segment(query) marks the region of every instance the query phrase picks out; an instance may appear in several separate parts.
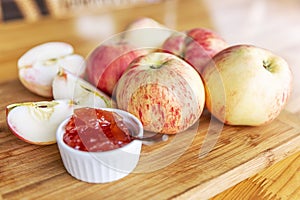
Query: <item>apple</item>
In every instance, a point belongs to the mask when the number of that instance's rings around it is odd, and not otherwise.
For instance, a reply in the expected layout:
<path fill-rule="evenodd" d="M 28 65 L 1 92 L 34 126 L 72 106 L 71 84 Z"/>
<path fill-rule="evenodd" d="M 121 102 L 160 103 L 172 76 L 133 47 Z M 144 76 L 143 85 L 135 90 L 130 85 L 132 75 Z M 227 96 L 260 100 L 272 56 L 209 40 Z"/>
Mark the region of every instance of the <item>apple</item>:
<path fill-rule="evenodd" d="M 6 107 L 6 117 L 8 126 L 12 133 L 22 140 L 32 144 L 44 145 L 56 143 L 56 130 L 60 123 L 69 116 L 73 114 L 73 103 L 69 100 L 60 100 L 56 101 L 29 102 L 12 104 Z"/>
<path fill-rule="evenodd" d="M 108 42 L 102 44 L 92 51 L 92 53 L 88 56 L 87 61 L 86 73 L 88 77 L 89 82 L 108 95 L 111 96 L 117 82 L 121 76 L 127 68 L 131 61 L 138 57 L 138 56 L 146 54 L 145 50 L 141 49 L 136 49 L 136 47 L 125 42 Z"/>
<path fill-rule="evenodd" d="M 139 48 L 148 48 L 156 50 L 157 49 L 161 48 L 161 47 L 163 43 L 173 32 L 168 28 L 164 25 L 151 18 L 146 17 L 142 17 L 135 20 L 129 24 L 127 26 L 125 30 L 122 34 L 122 36 L 123 40 Z"/>
<path fill-rule="evenodd" d="M 71 45 L 63 42 L 48 42 L 34 47 L 29 50 L 19 58 L 18 63 L 18 70 L 19 78 L 22 84 L 28 89 L 32 92 L 38 95 L 45 97 L 52 97 L 52 83 L 53 79 L 57 73 L 60 66 L 67 69 L 73 73 L 79 76 L 83 76 L 85 69 L 85 59 L 81 56 L 77 54 L 74 54 L 74 50 Z"/>
<path fill-rule="evenodd" d="M 182 58 L 192 65 L 200 74 L 205 66 L 211 59 L 215 54 L 224 49 L 228 47 L 228 44 L 221 37 L 211 30 L 203 28 L 196 28 L 182 32 L 177 32 L 173 33 L 170 37 L 166 39 L 162 46 L 163 51 L 169 52 Z"/>
<path fill-rule="evenodd" d="M 55 100 L 64 99 L 68 99 L 73 100 L 76 107 L 84 107 L 105 108 L 110 108 L 115 107 L 115 104 L 111 98 L 101 91 L 86 81 L 81 78 L 74 75 L 66 70 L 61 68 L 55 78 L 54 78 L 52 86 L 53 90 L 53 96 Z"/>
<path fill-rule="evenodd" d="M 135 20 L 128 24 L 126 28 L 124 29 L 127 30 L 132 30 L 144 28 L 165 28 L 167 27 L 157 21 L 151 18 L 147 17 L 141 17 L 136 19 Z"/>
<path fill-rule="evenodd" d="M 170 134 L 174 134 L 186 130 L 198 120 L 203 110 L 205 99 L 205 92 L 202 80 L 196 70 L 186 62 L 174 55 L 168 53 L 158 52 L 153 52 L 135 59 L 130 65 L 128 69 L 119 80 L 116 89 L 116 99 L 118 108 L 129 112 L 136 116 L 142 123 L 146 131 L 156 132 Z"/>
<path fill-rule="evenodd" d="M 225 124 L 234 125 L 241 125 L 258 126 L 270 122 L 276 118 L 284 107 L 291 92 L 291 88 L 292 76 L 291 71 L 286 61 L 282 58 L 266 49 L 250 45 L 241 44 L 230 47 L 223 50 L 213 57 L 202 73 L 206 91 L 206 104 L 209 111 L 217 118 Z"/>

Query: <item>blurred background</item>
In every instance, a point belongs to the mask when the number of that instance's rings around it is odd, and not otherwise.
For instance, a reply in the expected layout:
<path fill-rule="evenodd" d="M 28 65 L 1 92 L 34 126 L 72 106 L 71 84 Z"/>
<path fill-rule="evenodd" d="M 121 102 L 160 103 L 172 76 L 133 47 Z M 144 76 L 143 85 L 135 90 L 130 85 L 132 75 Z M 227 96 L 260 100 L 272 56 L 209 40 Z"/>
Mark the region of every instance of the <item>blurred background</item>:
<path fill-rule="evenodd" d="M 143 5 L 151 3 L 157 3 L 161 0 L 1 0 L 2 14 L 0 19 L 5 22 L 18 19 L 23 19 L 31 21 L 37 21 L 41 16 L 45 16 L 49 15 L 57 17 L 64 17 L 72 15 L 75 16 L 80 15 L 84 15 L 91 12 L 106 11 L 117 9 L 123 9 L 134 6 Z"/>
<path fill-rule="evenodd" d="M 46 17 L 64 18 L 76 16 L 78 18 L 76 26 L 79 32 L 83 37 L 90 38 L 104 38 L 121 31 L 123 27 L 114 25 L 114 20 L 117 16 L 119 22 L 123 20 L 125 24 L 134 18 L 144 16 L 151 17 L 160 22 L 173 29 L 180 30 L 191 28 L 190 26 L 201 26 L 213 29 L 219 33 L 228 43 L 232 44 L 247 43 L 266 48 L 280 55 L 288 61 L 294 73 L 294 90 L 287 109 L 300 110 L 300 99 L 295 97 L 300 97 L 300 59 L 299 55 L 300 49 L 300 0 L 225 0 L 221 1 L 215 0 L 186 0 L 184 1 L 176 0 L 75 0 L 0 0 L 0 23 L 10 23 L 17 20 L 23 20 L 29 22 L 34 22 Z M 190 11 L 181 12 L 185 5 L 197 2 L 198 7 Z M 131 17 L 122 15 L 122 11 L 131 8 L 136 7 L 137 13 L 132 13 Z M 147 9 L 140 9 L 143 7 L 150 7 L 151 12 L 147 12 Z M 98 14 L 91 17 L 92 12 Z M 201 19 L 202 17 L 210 18 L 205 20 Z M 185 12 L 185 17 L 180 15 Z M 113 16 L 110 14 L 114 12 Z"/>

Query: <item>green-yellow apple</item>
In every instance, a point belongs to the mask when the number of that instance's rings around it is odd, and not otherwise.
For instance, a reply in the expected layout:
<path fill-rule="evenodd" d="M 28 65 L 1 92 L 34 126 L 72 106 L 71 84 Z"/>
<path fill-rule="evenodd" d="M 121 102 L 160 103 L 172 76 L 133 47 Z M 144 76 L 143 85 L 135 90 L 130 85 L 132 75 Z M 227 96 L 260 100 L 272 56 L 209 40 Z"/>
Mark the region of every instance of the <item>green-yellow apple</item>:
<path fill-rule="evenodd" d="M 195 69 L 186 62 L 174 55 L 167 53 L 154 52 L 137 58 L 130 65 L 127 71 L 123 74 L 118 83 L 116 89 L 116 99 L 118 107 L 131 113 L 138 117 L 147 131 L 171 134 L 175 134 L 185 130 L 195 123 L 198 119 L 203 111 L 205 99 L 205 93 L 203 83 L 199 75 Z"/>
<path fill-rule="evenodd" d="M 233 125 L 243 125 L 258 126 L 272 121 L 278 116 L 285 105 L 291 92 L 292 74 L 287 62 L 279 56 L 265 49 L 251 45 L 240 44 L 227 48 L 215 55 L 204 70 L 202 75 L 205 83 L 206 93 L 206 104 L 208 109 L 213 115 L 226 124 Z"/>

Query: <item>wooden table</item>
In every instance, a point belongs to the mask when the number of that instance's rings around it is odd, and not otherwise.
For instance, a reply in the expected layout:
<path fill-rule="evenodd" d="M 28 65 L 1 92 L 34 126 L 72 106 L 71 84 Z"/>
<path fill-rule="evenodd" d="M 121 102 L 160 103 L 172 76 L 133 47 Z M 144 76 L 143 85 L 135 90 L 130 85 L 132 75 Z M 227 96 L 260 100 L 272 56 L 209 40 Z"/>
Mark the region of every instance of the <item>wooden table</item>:
<path fill-rule="evenodd" d="M 214 28 L 210 20 L 208 12 L 201 1 L 191 0 L 189 1 L 178 1 L 176 5 L 169 2 L 115 11 L 94 14 L 80 18 L 53 19 L 46 18 L 34 23 L 26 23 L 18 21 L 0 25 L 0 113 L 0 199 L 45 199 L 49 198 L 96 199 L 110 197 L 114 199 L 127 198 L 148 199 L 152 197 L 156 199 L 185 199 L 189 198 L 196 199 L 210 198 L 217 199 L 300 199 L 300 181 L 299 177 L 300 155 L 300 115 L 283 112 L 279 118 L 273 123 L 263 127 L 254 128 L 244 127 L 223 127 L 227 135 L 222 136 L 211 153 L 203 160 L 198 159 L 199 145 L 204 138 L 200 129 L 183 156 L 167 167 L 156 172 L 141 174 L 135 173 L 119 181 L 107 184 L 90 184 L 78 181 L 70 176 L 65 170 L 60 159 L 56 145 L 42 146 L 30 145 L 18 139 L 10 133 L 6 125 L 5 108 L 9 103 L 44 100 L 44 98 L 36 96 L 25 89 L 18 80 L 16 64 L 18 58 L 26 51 L 35 45 L 49 41 L 64 41 L 73 45 L 76 52 L 85 56 L 101 42 L 111 34 L 122 31 L 128 23 L 140 16 L 148 16 L 178 30 L 200 27 Z M 200 121 L 203 127 L 208 126 L 210 114 L 206 113 Z M 79 28 L 82 23 L 86 24 L 87 20 L 91 20 L 95 23 L 91 26 L 85 25 L 83 29 Z M 269 134 L 270 138 L 278 138 L 282 140 L 271 140 L 259 134 L 263 132 Z M 151 151 L 151 147 L 145 147 L 143 151 Z M 272 148 L 265 149 L 265 145 L 273 145 Z M 225 147 L 224 157 L 219 155 Z M 247 158 L 247 153 L 254 155 Z M 245 148 L 250 151 L 244 152 Z M 245 142 L 244 136 L 248 138 Z M 215 169 L 219 163 L 220 167 Z M 236 137 L 236 141 L 231 140 Z M 234 135 L 239 133 L 238 137 Z M 239 159 L 235 159 L 236 155 Z"/>

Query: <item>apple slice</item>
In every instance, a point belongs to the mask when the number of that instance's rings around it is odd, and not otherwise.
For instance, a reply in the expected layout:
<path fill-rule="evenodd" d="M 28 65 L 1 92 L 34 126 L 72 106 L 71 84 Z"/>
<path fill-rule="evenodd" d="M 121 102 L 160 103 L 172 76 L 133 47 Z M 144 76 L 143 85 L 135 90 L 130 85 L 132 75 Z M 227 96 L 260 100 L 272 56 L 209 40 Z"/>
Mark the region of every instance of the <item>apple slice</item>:
<path fill-rule="evenodd" d="M 87 106 L 89 107 L 100 108 L 115 107 L 115 104 L 111 98 L 101 91 L 89 83 L 82 79 L 61 68 L 58 73 L 56 77 L 54 78 L 52 87 L 53 89 L 53 96 L 55 100 L 62 99 L 71 99 L 75 103 L 76 107 L 83 107 Z"/>
<path fill-rule="evenodd" d="M 73 104 L 71 100 L 57 100 L 52 101 L 28 102 L 22 103 L 18 103 L 7 106 L 6 111 L 7 124 L 12 133 L 22 140 L 32 144 L 44 145 L 56 143 L 56 130 L 59 124 L 65 119 L 73 113 Z"/>
<path fill-rule="evenodd" d="M 73 47 L 69 44 L 62 42 L 49 42 L 34 47 L 21 56 L 18 62 L 19 78 L 22 84 L 28 89 L 32 92 L 41 96 L 48 97 L 52 97 L 52 82 L 58 71 L 59 67 L 62 67 L 67 69 L 73 73 L 79 76 L 83 76 L 85 69 L 85 60 L 81 55 L 73 54 L 74 50 Z"/>

